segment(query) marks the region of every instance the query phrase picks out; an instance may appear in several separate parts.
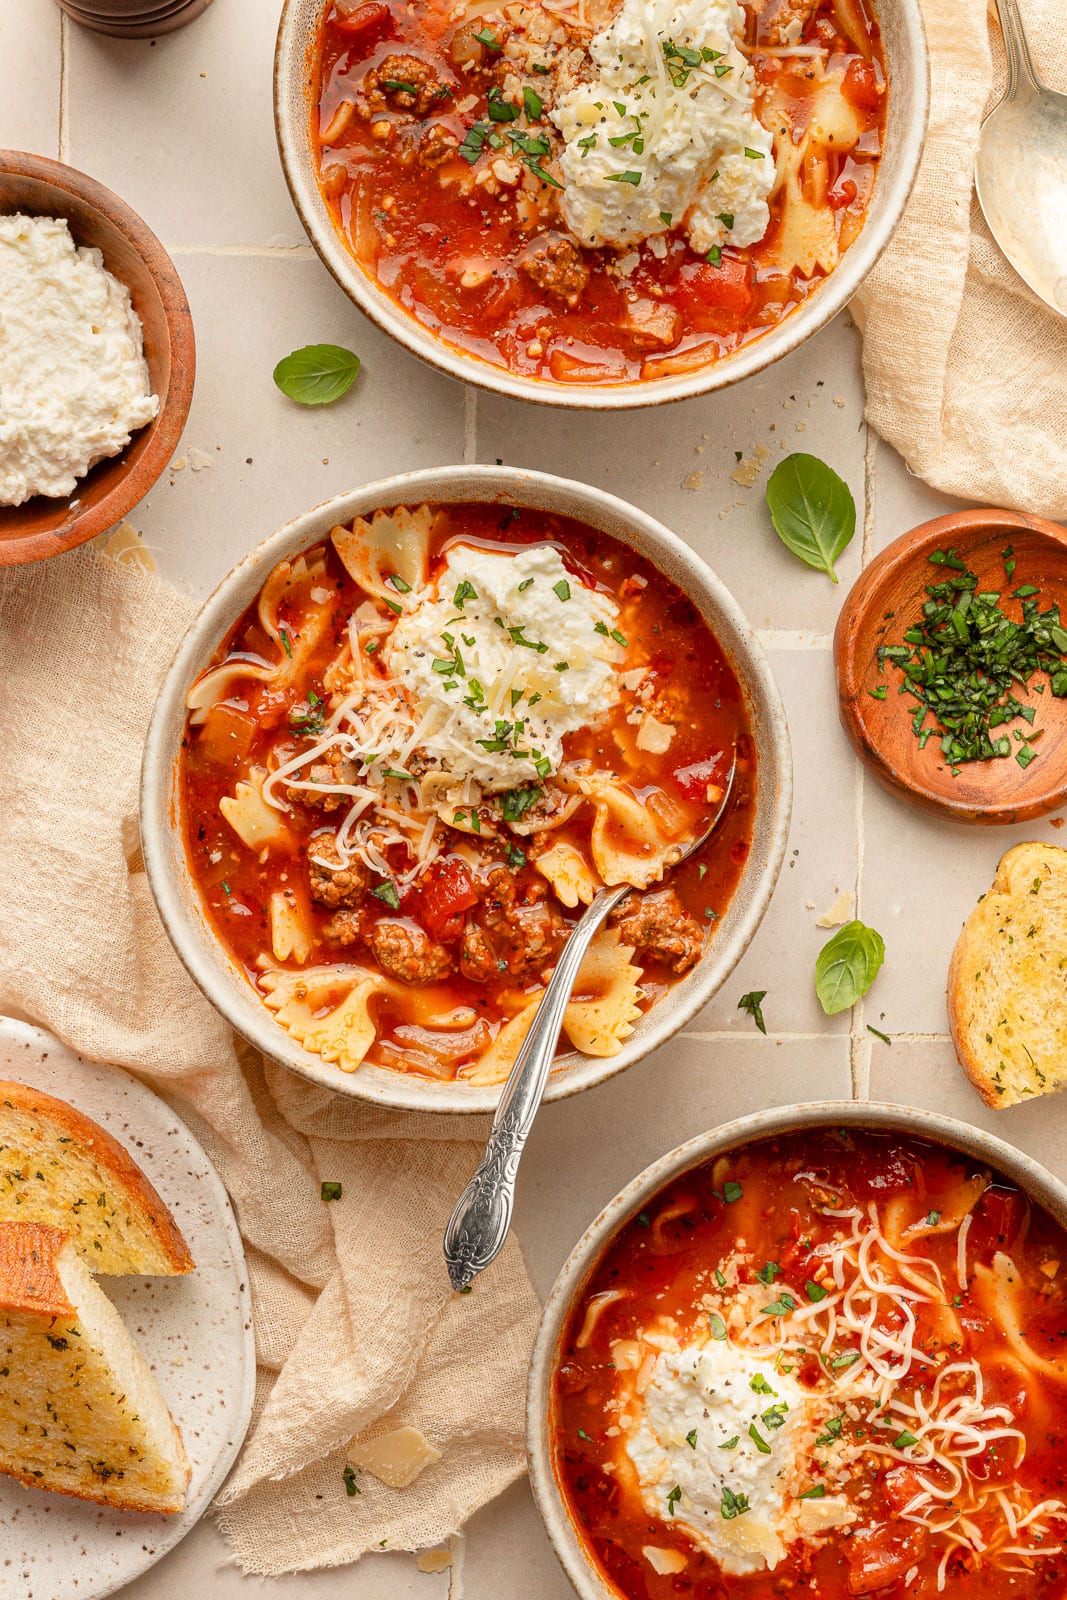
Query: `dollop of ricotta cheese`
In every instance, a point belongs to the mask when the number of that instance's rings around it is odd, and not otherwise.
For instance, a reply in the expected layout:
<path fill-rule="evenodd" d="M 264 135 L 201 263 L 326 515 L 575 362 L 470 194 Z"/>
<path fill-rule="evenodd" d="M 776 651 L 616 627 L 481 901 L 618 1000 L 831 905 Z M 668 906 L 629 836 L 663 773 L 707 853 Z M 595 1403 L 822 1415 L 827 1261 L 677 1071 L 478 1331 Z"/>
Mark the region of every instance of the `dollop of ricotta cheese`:
<path fill-rule="evenodd" d="M 661 1351 L 644 1394 L 639 1423 L 626 1442 L 648 1512 L 666 1522 L 680 1525 L 732 1576 L 773 1567 L 784 1557 L 788 1540 L 797 1537 L 797 1496 L 804 1491 L 802 1455 L 809 1445 L 819 1402 L 789 1377 L 727 1341 L 713 1339 L 703 1346 Z"/>
<path fill-rule="evenodd" d="M 126 287 L 104 268 L 101 251 L 76 245 L 64 220 L 18 214 L 0 217 L 0 504 L 18 506 L 34 495 L 65 497 L 98 460 L 118 454 L 129 442 L 133 431 L 151 421 L 158 412 L 143 354 L 142 329 Z"/>
<path fill-rule="evenodd" d="M 564 95 L 551 115 L 567 143 L 560 161 L 564 184 L 561 206 L 572 233 L 586 246 L 634 244 L 684 223 L 691 247 L 700 255 L 727 242 L 743 247 L 761 240 L 769 225 L 768 197 L 776 179 L 771 136 L 754 113 L 755 83 L 753 70 L 738 47 L 744 20 L 737 0 L 624 0 L 611 23 L 593 38 L 588 49 L 595 69 L 593 77 Z"/>
<path fill-rule="evenodd" d="M 421 750 L 458 780 L 471 777 L 485 793 L 498 792 L 551 775 L 562 763 L 564 736 L 599 721 L 619 700 L 618 666 L 625 652 L 618 640 L 618 609 L 611 596 L 585 586 L 566 568 L 555 546 L 533 544 L 506 555 L 459 544 L 451 549 L 435 586 L 419 596 L 398 620 L 382 653 L 387 670 L 407 689 L 418 715 L 429 723 Z"/>

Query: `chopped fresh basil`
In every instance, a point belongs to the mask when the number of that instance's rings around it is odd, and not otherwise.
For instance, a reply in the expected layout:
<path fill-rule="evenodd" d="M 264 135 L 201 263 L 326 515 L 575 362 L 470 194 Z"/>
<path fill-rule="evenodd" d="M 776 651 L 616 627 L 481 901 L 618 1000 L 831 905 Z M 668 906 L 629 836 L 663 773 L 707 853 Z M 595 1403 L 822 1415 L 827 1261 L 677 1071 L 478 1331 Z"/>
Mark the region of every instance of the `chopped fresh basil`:
<path fill-rule="evenodd" d="M 543 790 L 533 785 L 506 791 L 503 797 L 502 812 L 505 821 L 512 822 L 520 820 L 526 812 L 542 798 Z"/>
<path fill-rule="evenodd" d="M 563 189 L 563 184 L 556 178 L 545 170 L 537 163 L 531 159 L 527 159 L 526 164 L 529 170 L 542 181 L 551 186 L 559 189 Z"/>
<path fill-rule="evenodd" d="M 561 601 L 566 601 L 570 599 L 571 595 L 571 591 L 569 583 L 566 579 L 562 579 L 553 586 L 553 591 Z"/>
<path fill-rule="evenodd" d="M 327 1202 L 339 1200 L 342 1196 L 342 1183 L 333 1181 L 323 1181 L 321 1184 L 321 1197 L 322 1201 Z"/>
<path fill-rule="evenodd" d="M 770 1286 L 777 1275 L 781 1275 L 782 1269 L 778 1263 L 769 1260 L 758 1272 L 757 1276 L 765 1285 Z"/>
<path fill-rule="evenodd" d="M 361 1493 L 355 1478 L 355 1473 L 351 1465 L 346 1464 L 343 1469 L 342 1476 L 347 1496 L 353 1497 Z"/>
<path fill-rule="evenodd" d="M 543 102 L 540 96 L 529 86 L 523 86 L 523 93 L 524 108 L 527 121 L 532 122 L 541 118 L 543 110 Z"/>
<path fill-rule="evenodd" d="M 476 33 L 472 36 L 486 48 L 492 52 L 500 52 L 502 47 L 496 37 L 488 27 Z"/>
<path fill-rule="evenodd" d="M 768 991 L 751 991 L 742 996 L 737 1007 L 751 1016 L 760 1032 L 766 1036 L 767 1032 L 761 1006 L 762 1001 L 766 996 Z"/>
<path fill-rule="evenodd" d="M 682 1492 L 679 1485 L 675 1485 L 667 1496 L 667 1506 L 669 1514 L 673 1517 L 675 1514 L 675 1507 L 681 1498 Z"/>
<path fill-rule="evenodd" d="M 778 1316 L 786 1316 L 796 1309 L 796 1303 L 789 1293 L 782 1293 L 777 1299 L 770 1304 L 761 1308 L 761 1314 L 766 1314 Z"/>
<path fill-rule="evenodd" d="M 687 1444 L 693 1449 L 695 1450 L 697 1446 L 697 1441 L 698 1437 L 697 1430 L 694 1428 L 687 1434 L 686 1439 Z"/>
<path fill-rule="evenodd" d="M 801 1493 L 798 1498 L 802 1500 L 823 1498 L 826 1493 L 825 1485 L 820 1483 Z"/>
<path fill-rule="evenodd" d="M 758 1371 L 750 1381 L 750 1389 L 755 1393 L 771 1395 L 775 1395 L 776 1391 L 771 1386 L 763 1374 Z"/>
<path fill-rule="evenodd" d="M 709 1316 L 709 1322 L 712 1339 L 721 1341 L 725 1341 L 728 1336 L 726 1325 L 721 1315 L 717 1312 L 712 1312 Z"/>
<path fill-rule="evenodd" d="M 808 1280 L 805 1285 L 805 1292 L 810 1302 L 815 1303 L 827 1298 L 829 1291 L 825 1288 L 812 1280 Z"/>
<path fill-rule="evenodd" d="M 635 171 L 630 170 L 617 174 L 607 174 L 607 181 L 611 181 L 629 184 L 633 186 L 638 186 L 641 181 L 641 173 Z"/>
<path fill-rule="evenodd" d="M 722 1490 L 721 1509 L 721 1515 L 724 1520 L 730 1520 L 747 1512 L 750 1508 L 747 1495 L 731 1491 L 728 1487 L 724 1486 Z"/>
<path fill-rule="evenodd" d="M 398 892 L 394 883 L 388 880 L 375 887 L 371 892 L 375 897 L 392 909 L 397 910 L 400 906 L 400 900 Z"/>

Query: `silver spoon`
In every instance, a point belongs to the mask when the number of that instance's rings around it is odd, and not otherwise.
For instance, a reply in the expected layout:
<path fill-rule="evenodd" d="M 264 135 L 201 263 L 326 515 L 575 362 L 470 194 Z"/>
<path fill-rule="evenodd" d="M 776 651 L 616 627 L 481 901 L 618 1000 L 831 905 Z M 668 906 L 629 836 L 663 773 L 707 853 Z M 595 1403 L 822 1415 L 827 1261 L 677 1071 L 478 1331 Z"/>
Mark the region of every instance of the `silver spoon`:
<path fill-rule="evenodd" d="M 519 1163 L 546 1086 L 564 1016 L 584 956 L 593 937 L 611 911 L 634 887 L 630 884 L 600 890 L 571 932 L 503 1089 L 480 1164 L 462 1192 L 444 1233 L 444 1254 L 453 1289 L 463 1290 L 492 1262 L 502 1248 L 510 1228 Z M 737 768 L 736 747 L 720 807 L 704 832 L 671 865 L 679 865 L 699 850 L 718 828 L 731 803 Z"/>
<path fill-rule="evenodd" d="M 1067 96 L 1048 89 L 1036 75 L 1017 0 L 996 0 L 1008 60 L 1009 76 L 1006 95 L 982 125 L 976 167 L 976 186 L 980 205 L 999 247 L 1023 280 L 1053 309 L 1067 316 Z"/>

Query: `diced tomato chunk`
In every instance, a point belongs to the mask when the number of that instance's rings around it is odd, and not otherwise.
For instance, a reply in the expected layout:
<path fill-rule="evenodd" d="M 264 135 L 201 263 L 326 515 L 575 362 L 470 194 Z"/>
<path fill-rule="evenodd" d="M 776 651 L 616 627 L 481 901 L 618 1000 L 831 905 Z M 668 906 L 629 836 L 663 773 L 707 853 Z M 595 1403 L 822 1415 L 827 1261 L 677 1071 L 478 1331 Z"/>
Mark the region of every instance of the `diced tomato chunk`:
<path fill-rule="evenodd" d="M 860 59 L 855 59 L 850 62 L 842 81 L 841 92 L 857 109 L 868 112 L 875 112 L 880 109 L 883 99 L 883 94 L 880 88 L 875 70 L 871 62 Z"/>
<path fill-rule="evenodd" d="M 885 1496 L 894 1510 L 899 1512 L 906 1506 L 921 1492 L 922 1486 L 916 1472 L 910 1467 L 900 1466 L 887 1473 L 883 1485 Z"/>
<path fill-rule="evenodd" d="M 676 298 L 684 303 L 691 311 L 700 309 L 726 312 L 735 316 L 744 316 L 752 305 L 751 266 L 737 258 L 724 254 L 718 266 L 707 263 L 688 266 L 679 274 Z"/>
<path fill-rule="evenodd" d="M 902 1581 L 910 1570 L 920 1562 L 925 1552 L 928 1538 L 925 1529 L 916 1527 L 902 1532 L 884 1525 L 857 1529 L 845 1545 L 846 1557 L 849 1565 L 848 1588 L 851 1595 L 866 1595 L 889 1587 Z"/>
<path fill-rule="evenodd" d="M 1018 1191 L 1003 1189 L 995 1185 L 985 1190 L 975 1209 L 968 1239 L 968 1250 L 970 1257 L 988 1263 L 998 1251 L 1009 1251 L 1022 1223 L 1024 1203 Z"/>
<path fill-rule="evenodd" d="M 850 205 L 856 200 L 858 192 L 856 183 L 850 178 L 839 178 L 829 191 L 827 197 L 831 209 L 843 209 Z"/>
<path fill-rule="evenodd" d="M 335 31 L 348 38 L 355 39 L 368 39 L 372 34 L 384 32 L 387 27 L 391 27 L 391 14 L 388 6 L 379 0 L 367 0 L 346 15 L 338 12 L 330 22 Z"/>
<path fill-rule="evenodd" d="M 420 919 L 434 936 L 442 941 L 459 937 L 463 929 L 463 914 L 478 903 L 478 895 L 467 867 L 455 856 L 432 864 L 429 876 L 420 893 Z"/>
<path fill-rule="evenodd" d="M 721 786 L 726 773 L 725 753 L 717 754 L 675 769 L 673 773 L 673 781 L 684 797 L 690 801 L 704 805 L 709 804 L 709 790 Z"/>

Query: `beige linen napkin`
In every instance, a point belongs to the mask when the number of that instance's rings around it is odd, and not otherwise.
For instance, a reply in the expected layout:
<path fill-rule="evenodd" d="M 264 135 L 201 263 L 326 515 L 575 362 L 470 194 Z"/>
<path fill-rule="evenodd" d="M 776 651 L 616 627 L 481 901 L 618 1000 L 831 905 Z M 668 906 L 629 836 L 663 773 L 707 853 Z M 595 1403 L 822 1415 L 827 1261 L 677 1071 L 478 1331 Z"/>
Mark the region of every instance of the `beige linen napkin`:
<path fill-rule="evenodd" d="M 348 1562 L 371 1547 L 418 1549 L 439 1541 L 522 1472 L 523 1381 L 538 1308 L 514 1242 L 467 1297 L 450 1293 L 439 1242 L 451 1205 L 477 1160 L 482 1121 L 397 1115 L 343 1100 L 272 1067 L 237 1041 L 185 974 L 156 917 L 138 847 L 137 794 L 141 748 L 156 689 L 194 607 L 148 572 L 86 549 L 0 575 L 0 1011 L 41 1024 L 90 1058 L 123 1066 L 160 1091 L 190 1122 L 217 1166 L 233 1199 L 248 1255 L 259 1369 L 255 1418 L 246 1447 L 221 1497 L 221 1524 L 242 1567 L 265 1574 Z M 407 1488 L 393 1489 L 362 1473 L 356 1496 L 347 1495 L 342 1474 L 349 1442 L 404 1425 L 416 1426 L 443 1455 Z M 323 1204 L 321 1181 L 340 1181 L 342 1199 Z"/>
<path fill-rule="evenodd" d="M 979 130 L 984 113 L 1001 97 L 1007 79 L 1000 29 L 983 0 L 921 0 L 931 54 L 931 116 L 927 147 L 913 196 L 895 238 L 853 304 L 862 334 L 868 421 L 903 456 L 913 471 L 939 490 L 961 497 L 1067 520 L 1067 321 L 1044 306 L 1009 266 L 993 242 L 974 195 L 973 180 Z M 1067 39 L 1063 0 L 1021 0 L 1037 69 L 1051 86 L 1067 92 Z"/>

